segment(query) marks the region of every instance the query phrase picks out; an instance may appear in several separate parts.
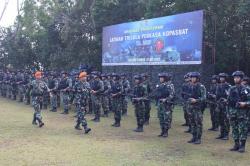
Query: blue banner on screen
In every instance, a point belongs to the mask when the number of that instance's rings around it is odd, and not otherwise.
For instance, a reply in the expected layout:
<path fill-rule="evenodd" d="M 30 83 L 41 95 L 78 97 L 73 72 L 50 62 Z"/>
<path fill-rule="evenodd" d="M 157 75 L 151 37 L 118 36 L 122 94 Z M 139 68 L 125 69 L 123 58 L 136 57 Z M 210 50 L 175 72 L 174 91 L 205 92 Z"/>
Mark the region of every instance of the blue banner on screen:
<path fill-rule="evenodd" d="M 102 57 L 102 66 L 127 65 L 166 65 L 197 64 L 201 64 L 202 54 L 203 18 L 203 10 L 196 11 L 187 13 L 152 19 L 140 21 L 109 26 L 103 28 Z"/>

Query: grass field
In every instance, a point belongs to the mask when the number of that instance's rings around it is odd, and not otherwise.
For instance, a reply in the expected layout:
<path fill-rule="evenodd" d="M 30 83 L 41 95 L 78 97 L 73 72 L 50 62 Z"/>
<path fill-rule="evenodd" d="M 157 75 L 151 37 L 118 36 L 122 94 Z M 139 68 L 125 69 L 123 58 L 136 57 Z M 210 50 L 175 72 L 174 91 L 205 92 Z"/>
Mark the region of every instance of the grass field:
<path fill-rule="evenodd" d="M 184 166 L 189 165 L 193 166 L 214 165 L 236 166 L 243 165 L 250 165 L 249 147 L 244 155 L 237 152 L 228 152 L 232 145 L 232 139 L 229 141 L 223 141 L 214 139 L 219 133 L 206 131 L 210 126 L 209 115 L 206 110 L 204 121 L 204 131 L 202 145 L 195 145 L 186 143 L 192 136 L 183 132 L 186 129 L 180 125 L 183 123 L 183 114 L 179 107 L 175 109 L 173 117 L 173 125 L 168 138 L 157 138 L 160 130 L 155 108 L 152 111 L 151 120 L 150 125 L 145 127 L 145 133 L 136 133 L 132 131 L 136 126 L 135 118 L 132 107 L 130 107 L 128 116 L 123 118 L 121 128 L 113 128 L 110 126 L 113 122 L 112 115 L 108 118 L 102 118 L 100 123 L 95 123 L 88 121 L 92 130 L 89 135 L 84 135 L 82 131 L 77 131 L 73 129 L 75 122 L 72 112 L 70 115 L 63 115 L 47 111 L 43 111 L 43 117 L 45 124 L 44 128 L 38 128 L 35 126 L 31 125 L 33 110 L 30 106 L 0 98 L 0 165 L 20 166 L 21 165 L 67 165 L 110 166 L 112 165 L 117 166 L 124 165 L 129 166 L 133 165 L 148 166 L 156 166 L 171 165 Z M 90 120 L 93 116 L 89 115 L 86 119 Z"/>

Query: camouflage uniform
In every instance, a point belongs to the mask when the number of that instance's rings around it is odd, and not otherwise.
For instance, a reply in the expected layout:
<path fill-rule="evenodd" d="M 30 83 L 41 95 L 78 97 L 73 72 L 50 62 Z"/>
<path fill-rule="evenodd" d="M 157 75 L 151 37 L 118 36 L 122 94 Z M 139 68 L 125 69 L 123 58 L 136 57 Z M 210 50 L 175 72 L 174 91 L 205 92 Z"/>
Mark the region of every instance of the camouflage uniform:
<path fill-rule="evenodd" d="M 85 131 L 85 133 L 88 133 L 91 129 L 87 127 L 87 122 L 85 118 L 86 112 L 86 108 L 88 104 L 90 88 L 90 84 L 86 81 L 77 81 L 74 87 L 75 95 L 75 102 L 77 114 L 77 119 L 75 129 L 80 129 L 80 125 L 82 125 Z"/>
<path fill-rule="evenodd" d="M 48 106 L 50 102 L 50 96 L 49 91 L 48 91 L 44 93 L 42 99 L 42 107 L 40 108 L 47 109 Z M 48 86 L 48 81 L 47 74 L 43 79 L 43 80 Z"/>
<path fill-rule="evenodd" d="M 93 104 L 93 109 L 95 114 L 95 118 L 93 119 L 91 120 L 93 121 L 98 122 L 100 121 L 100 117 L 101 111 L 100 113 L 101 105 L 101 99 L 102 95 L 101 95 L 104 89 L 103 81 L 100 80 L 99 75 L 98 73 L 96 76 L 95 74 L 95 79 L 93 81 L 91 85 L 91 97 Z"/>
<path fill-rule="evenodd" d="M 137 128 L 133 131 L 138 132 L 143 132 L 143 127 L 145 120 L 145 104 L 144 102 L 146 98 L 146 88 L 143 86 L 142 81 L 142 77 L 140 76 L 136 76 L 134 77 L 136 84 L 133 90 L 133 96 L 132 101 L 135 108 L 135 114 L 137 122 Z"/>
<path fill-rule="evenodd" d="M 197 82 L 193 83 L 190 83 L 190 95 L 189 99 L 188 108 L 191 114 L 191 118 L 190 122 L 191 126 L 191 132 L 193 136 L 191 140 L 187 142 L 191 143 L 198 144 L 202 143 L 201 142 L 201 139 L 203 127 L 203 120 L 202 103 L 205 102 L 206 98 L 206 88 L 201 83 Z M 197 80 L 198 79 L 200 78 L 200 74 L 197 72 L 192 72 L 190 75 L 191 79 L 195 76 Z M 194 104 L 193 102 L 192 104 L 191 99 L 195 99 L 196 101 Z"/>
<path fill-rule="evenodd" d="M 230 87 L 229 92 L 228 99 L 229 113 L 230 123 L 232 127 L 232 135 L 235 142 L 235 143 L 234 147 L 229 150 L 234 151 L 245 152 L 245 144 L 247 139 L 248 125 L 248 114 L 250 103 L 250 90 L 247 86 L 239 84 L 235 84 L 237 85 Z M 244 73 L 240 71 L 237 71 L 233 73 L 233 77 L 241 77 L 242 80 L 242 78 Z M 243 102 L 246 103 L 246 106 L 240 106 L 239 102 Z"/>
<path fill-rule="evenodd" d="M 164 81 L 160 83 L 159 87 L 157 87 L 156 92 L 158 100 L 159 101 L 157 111 L 158 109 L 158 116 L 160 124 L 161 130 L 161 134 L 158 136 L 163 137 L 167 137 L 168 135 L 168 131 L 171 127 L 172 117 L 172 110 L 174 95 L 175 94 L 174 85 L 171 83 L 170 78 L 170 74 L 166 73 L 160 73 L 159 76 L 159 78 L 164 78 Z"/>
<path fill-rule="evenodd" d="M 209 90 L 207 97 L 207 101 L 209 102 L 210 114 L 212 126 L 209 130 L 216 131 L 217 131 L 217 130 L 219 126 L 219 115 L 217 109 L 216 111 L 217 106 L 216 99 L 217 80 L 217 76 L 214 76 L 212 79 L 213 82 L 212 83 Z"/>
<path fill-rule="evenodd" d="M 145 122 L 144 122 L 146 125 L 149 124 L 150 115 L 151 107 L 151 102 L 150 100 L 146 100 L 144 101 L 145 105 Z M 149 77 L 145 74 L 141 75 L 145 78 L 144 79 L 143 85 L 146 89 L 146 95 L 149 96 L 151 92 L 151 86 L 147 77 Z"/>
<path fill-rule="evenodd" d="M 126 96 L 126 94 L 128 94 L 130 90 L 130 85 L 129 81 L 124 77 L 126 77 L 124 73 L 123 76 L 124 78 L 122 80 L 123 89 L 122 102 L 122 115 L 127 115 L 128 104 L 128 100 Z"/>
<path fill-rule="evenodd" d="M 51 77 L 50 77 L 48 81 L 48 85 L 50 92 L 50 98 L 51 110 L 49 111 L 56 112 L 57 110 L 57 100 L 58 94 L 57 96 L 58 90 L 58 81 L 55 76 Z"/>
<path fill-rule="evenodd" d="M 45 124 L 42 121 L 41 111 L 40 106 L 40 104 L 42 100 L 42 96 L 44 92 L 48 91 L 48 89 L 46 83 L 41 80 L 37 80 L 37 79 L 33 81 L 32 82 L 31 84 L 32 88 L 31 92 L 32 100 L 32 105 L 35 111 L 33 117 L 33 119 L 32 124 L 36 124 L 36 121 L 40 122 L 39 123 L 39 127 L 41 127 Z"/>
<path fill-rule="evenodd" d="M 216 98 L 218 105 L 219 117 L 220 131 L 220 136 L 217 137 L 217 139 L 229 140 L 228 139 L 228 138 L 230 127 L 228 115 L 228 112 L 226 100 L 228 95 L 228 91 L 230 87 L 230 84 L 226 82 L 222 82 L 224 83 L 220 83 L 217 85 L 216 94 Z M 219 77 L 227 77 L 225 76 L 227 75 L 223 76 L 219 74 Z"/>
<path fill-rule="evenodd" d="M 104 114 L 103 116 L 107 117 L 109 112 L 109 94 L 111 87 L 110 83 L 106 78 L 104 79 L 103 80 L 104 90 L 102 94 L 101 99 L 102 107 Z M 102 78 L 104 78 L 103 76 Z"/>
<path fill-rule="evenodd" d="M 123 89 L 122 84 L 119 79 L 119 76 L 114 74 L 111 76 L 115 79 L 114 81 L 111 85 L 111 96 L 112 108 L 114 112 L 114 117 L 115 123 L 111 126 L 116 127 L 120 127 L 121 116 L 122 112 L 121 108 L 122 100 L 122 95 Z"/>
<path fill-rule="evenodd" d="M 64 112 L 61 114 L 68 114 L 69 110 L 70 102 L 70 98 L 69 93 L 72 87 L 72 83 L 71 78 L 70 80 L 67 76 L 63 78 L 62 79 L 59 84 L 59 88 L 62 93 L 63 102 Z M 64 72 L 63 74 L 65 74 Z"/>
<path fill-rule="evenodd" d="M 183 83 L 182 86 L 182 91 L 181 96 L 183 100 L 183 108 L 185 123 L 184 122 L 183 126 L 190 126 L 190 117 L 188 115 L 188 111 L 187 106 L 188 108 L 188 103 L 187 101 L 189 97 L 188 98 L 189 90 L 189 83 L 190 85 L 189 81 L 187 81 Z M 187 79 L 188 79 L 188 75 L 185 75 L 184 78 Z"/>

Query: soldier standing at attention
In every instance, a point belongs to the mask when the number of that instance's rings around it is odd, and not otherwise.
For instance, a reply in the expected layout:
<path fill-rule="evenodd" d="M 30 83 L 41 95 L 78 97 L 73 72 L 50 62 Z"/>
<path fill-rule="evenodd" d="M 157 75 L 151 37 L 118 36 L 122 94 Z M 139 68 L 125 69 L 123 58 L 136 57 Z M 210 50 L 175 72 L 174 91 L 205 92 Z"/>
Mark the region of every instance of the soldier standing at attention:
<path fill-rule="evenodd" d="M 191 127 L 192 139 L 187 143 L 201 144 L 201 140 L 203 125 L 203 119 L 202 104 L 206 99 L 206 88 L 200 82 L 200 73 L 198 72 L 191 72 L 190 75 L 191 80 L 190 87 L 190 96 L 188 100 L 188 105 L 191 116 L 191 122 L 190 120 Z"/>
<path fill-rule="evenodd" d="M 49 111 L 53 112 L 57 112 L 57 101 L 58 85 L 58 79 L 57 81 L 55 73 L 51 73 L 48 79 L 48 85 L 50 92 L 50 98 L 51 110 Z"/>
<path fill-rule="evenodd" d="M 45 82 L 42 81 L 42 73 L 39 71 L 38 70 L 35 74 L 35 80 L 33 80 L 31 84 L 32 88 L 31 92 L 32 100 L 32 105 L 35 111 L 33 117 L 32 125 L 37 125 L 37 120 L 39 124 L 39 127 L 41 127 L 45 124 L 42 121 L 41 111 L 40 104 L 41 106 L 42 97 L 44 92 L 48 91 L 48 88 Z"/>
<path fill-rule="evenodd" d="M 218 76 L 213 74 L 212 79 L 209 91 L 207 97 L 207 98 L 209 102 L 210 113 L 211 119 L 212 127 L 207 130 L 213 131 L 217 131 L 219 126 L 219 117 L 217 109 L 216 111 L 217 106 L 216 99 L 216 92 L 218 80 Z"/>
<path fill-rule="evenodd" d="M 182 85 L 181 92 L 182 90 L 181 95 L 181 96 L 183 100 L 183 108 L 185 123 L 181 125 L 184 126 L 188 126 L 190 125 L 189 120 L 187 106 L 187 99 L 189 98 L 188 93 L 189 95 L 189 88 L 190 80 L 188 74 L 185 74 L 184 77 L 184 83 Z"/>
<path fill-rule="evenodd" d="M 114 127 L 120 127 L 121 116 L 122 112 L 121 108 L 123 107 L 121 107 L 122 101 L 122 95 L 123 89 L 122 84 L 120 80 L 120 76 L 117 74 L 114 73 L 112 74 L 113 82 L 111 85 L 111 96 L 112 104 L 112 108 L 114 112 L 114 118 L 115 122 L 111 125 Z"/>
<path fill-rule="evenodd" d="M 135 112 L 137 123 L 137 128 L 133 131 L 138 132 L 143 132 L 143 128 L 145 116 L 145 105 L 144 101 L 146 100 L 146 88 L 143 86 L 142 81 L 142 77 L 140 75 L 136 75 L 134 76 L 135 86 L 133 90 L 133 95 L 132 102 L 135 108 Z"/>
<path fill-rule="evenodd" d="M 144 124 L 147 125 L 149 124 L 150 115 L 151 107 L 151 102 L 152 101 L 148 100 L 143 101 L 145 102 L 145 120 Z M 149 96 L 151 92 L 151 86 L 149 81 L 148 76 L 145 72 L 143 75 L 142 73 L 143 81 L 143 85 L 146 89 L 146 95 Z"/>
<path fill-rule="evenodd" d="M 60 113 L 63 114 L 67 114 L 69 113 L 69 109 L 70 99 L 69 92 L 72 87 L 72 83 L 71 78 L 70 80 L 67 74 L 67 72 L 62 72 L 62 78 L 59 84 L 59 88 L 62 93 L 63 103 L 64 108 L 64 112 Z"/>
<path fill-rule="evenodd" d="M 216 139 L 228 140 L 229 139 L 229 135 L 230 127 L 228 116 L 227 101 L 228 93 L 230 86 L 230 85 L 226 80 L 228 76 L 228 74 L 224 73 L 220 73 L 219 76 L 219 82 L 216 91 L 216 98 L 218 105 L 220 129 L 220 134 Z"/>
<path fill-rule="evenodd" d="M 92 103 L 95 116 L 94 119 L 91 120 L 95 122 L 100 122 L 101 106 L 101 96 L 104 89 L 103 81 L 100 78 L 101 76 L 99 72 L 94 72 L 93 75 L 94 79 L 91 85 L 91 89 L 93 89 L 89 92 L 91 93 L 91 98 L 93 103 Z"/>
<path fill-rule="evenodd" d="M 128 94 L 130 90 L 130 85 L 129 81 L 126 77 L 126 74 L 124 73 L 122 74 L 121 75 L 121 79 L 123 87 L 122 103 L 122 115 L 127 115 L 128 104 L 128 100 L 126 94 Z"/>
<path fill-rule="evenodd" d="M 81 72 L 79 75 L 79 81 L 77 81 L 74 87 L 75 93 L 75 100 L 77 115 L 77 119 L 75 129 L 77 130 L 81 130 L 80 126 L 81 124 L 85 131 L 85 134 L 89 133 L 91 130 L 87 125 L 87 120 L 85 119 L 86 111 L 87 111 L 86 108 L 88 104 L 89 94 L 90 90 L 90 85 L 87 81 L 87 73 L 85 72 Z"/>
<path fill-rule="evenodd" d="M 247 86 L 249 89 L 250 87 L 250 78 L 246 76 L 245 76 L 242 81 L 242 85 Z M 248 116 L 248 137 L 250 134 L 250 109 L 249 107 Z"/>
<path fill-rule="evenodd" d="M 103 117 L 108 117 L 109 109 L 109 95 L 111 87 L 110 82 L 111 81 L 107 80 L 107 75 L 105 74 L 103 74 L 101 75 L 104 87 L 104 90 L 101 97 L 101 100 L 103 112 Z"/>
<path fill-rule="evenodd" d="M 250 89 L 246 86 L 241 84 L 244 74 L 242 71 L 236 71 L 231 75 L 233 76 L 235 85 L 231 87 L 230 86 L 228 98 L 229 113 L 230 123 L 232 127 L 232 134 L 235 144 L 234 142 L 234 147 L 229 150 L 233 151 L 237 151 L 242 153 L 245 152 L 245 144 L 247 139 L 248 125 L 248 114 L 250 103 Z"/>
<path fill-rule="evenodd" d="M 171 82 L 171 75 L 168 73 L 159 73 L 158 76 L 160 81 L 160 85 L 157 87 L 156 92 L 157 98 L 159 102 L 158 105 L 158 116 L 160 123 L 161 130 L 161 134 L 157 136 L 162 137 L 168 137 L 168 131 L 171 127 L 172 115 L 173 101 L 175 93 L 174 86 Z"/>

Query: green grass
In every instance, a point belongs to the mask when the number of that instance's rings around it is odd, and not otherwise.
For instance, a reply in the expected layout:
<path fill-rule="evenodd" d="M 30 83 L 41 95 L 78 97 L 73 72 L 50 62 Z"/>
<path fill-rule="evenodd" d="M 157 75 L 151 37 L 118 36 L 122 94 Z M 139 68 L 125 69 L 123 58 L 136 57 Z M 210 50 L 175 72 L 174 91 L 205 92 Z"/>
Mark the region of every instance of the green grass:
<path fill-rule="evenodd" d="M 73 117 L 73 112 L 69 115 L 63 115 L 47 111 L 43 111 L 43 117 L 45 124 L 44 128 L 39 128 L 31 124 L 33 113 L 33 109 L 20 103 L 1 98 L 0 99 L 0 165 L 19 165 L 65 165 L 112 166 L 110 165 L 118 166 L 122 165 L 127 166 L 135 165 L 146 166 L 158 166 L 169 165 L 184 166 L 189 165 L 193 166 L 214 165 L 236 166 L 243 165 L 249 165 L 250 161 L 249 152 L 242 154 L 235 152 L 229 152 L 228 150 L 232 145 L 232 139 L 229 141 L 224 141 L 213 139 L 219 134 L 215 132 L 208 132 L 207 130 L 210 126 L 209 115 L 206 110 L 204 121 L 204 132 L 201 146 L 186 143 L 192 136 L 183 132 L 185 128 L 180 126 L 183 122 L 183 113 L 179 107 L 175 109 L 173 117 L 173 124 L 167 139 L 159 138 L 157 136 L 160 130 L 155 108 L 152 111 L 151 120 L 150 125 L 145 127 L 145 133 L 136 133 L 132 131 L 135 127 L 136 123 L 132 107 L 130 106 L 128 116 L 123 118 L 121 128 L 113 128 L 110 126 L 113 122 L 112 115 L 108 118 L 102 118 L 100 123 L 94 123 L 88 120 L 89 126 L 93 129 L 89 135 L 84 135 L 82 131 L 78 131 L 74 130 L 75 121 Z M 90 120 L 93 116 L 89 115 L 86 119 Z"/>

